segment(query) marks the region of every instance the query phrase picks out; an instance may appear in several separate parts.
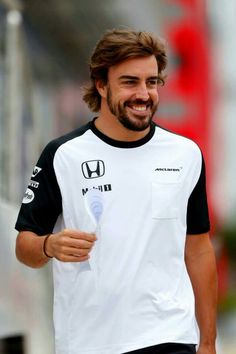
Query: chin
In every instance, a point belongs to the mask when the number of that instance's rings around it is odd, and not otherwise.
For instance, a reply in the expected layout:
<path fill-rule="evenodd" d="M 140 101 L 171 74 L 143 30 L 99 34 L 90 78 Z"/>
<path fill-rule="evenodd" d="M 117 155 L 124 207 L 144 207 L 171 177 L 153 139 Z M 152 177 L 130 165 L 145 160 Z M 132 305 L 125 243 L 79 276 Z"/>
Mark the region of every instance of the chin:
<path fill-rule="evenodd" d="M 143 131 L 147 129 L 149 127 L 152 120 L 152 117 L 151 117 L 140 119 L 140 117 L 138 118 L 133 119 L 126 117 L 119 117 L 118 119 L 123 126 L 129 130 L 134 131 Z"/>

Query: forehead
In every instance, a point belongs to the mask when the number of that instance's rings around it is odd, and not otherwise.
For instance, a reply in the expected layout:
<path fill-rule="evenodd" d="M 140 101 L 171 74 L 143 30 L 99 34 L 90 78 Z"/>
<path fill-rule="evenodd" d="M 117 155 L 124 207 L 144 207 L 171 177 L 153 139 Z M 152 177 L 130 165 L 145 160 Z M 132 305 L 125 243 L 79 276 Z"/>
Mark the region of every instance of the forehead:
<path fill-rule="evenodd" d="M 125 75 L 133 76 L 138 77 L 148 77 L 157 76 L 158 74 L 158 67 L 156 59 L 154 55 L 147 57 L 138 57 L 125 60 L 115 65 L 110 67 L 108 71 L 108 77 L 111 78 L 118 78 Z"/>

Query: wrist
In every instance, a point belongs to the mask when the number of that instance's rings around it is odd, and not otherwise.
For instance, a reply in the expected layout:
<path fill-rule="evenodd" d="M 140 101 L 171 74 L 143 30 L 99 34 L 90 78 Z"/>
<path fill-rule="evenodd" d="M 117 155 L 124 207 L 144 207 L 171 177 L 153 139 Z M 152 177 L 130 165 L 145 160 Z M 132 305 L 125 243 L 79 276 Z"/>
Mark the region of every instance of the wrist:
<path fill-rule="evenodd" d="M 48 235 L 44 238 L 43 245 L 43 251 L 44 255 L 48 258 L 53 258 L 53 256 L 49 254 L 51 253 L 47 251 L 49 250 L 47 248 L 49 237 L 53 234 L 50 234 Z"/>
<path fill-rule="evenodd" d="M 215 344 L 211 343 L 213 344 L 201 344 L 200 342 L 197 352 L 197 354 L 216 354 L 216 351 Z"/>
<path fill-rule="evenodd" d="M 206 342 L 201 342 L 199 343 L 199 347 L 198 349 L 204 350 L 205 353 L 205 350 L 208 354 L 208 352 L 211 353 L 215 353 L 216 348 L 215 347 L 215 342 L 210 342 L 204 343 Z"/>
<path fill-rule="evenodd" d="M 200 346 L 209 347 L 214 347 L 216 343 L 216 331 L 213 332 L 207 335 L 204 335 L 200 336 L 200 340 L 199 344 Z"/>

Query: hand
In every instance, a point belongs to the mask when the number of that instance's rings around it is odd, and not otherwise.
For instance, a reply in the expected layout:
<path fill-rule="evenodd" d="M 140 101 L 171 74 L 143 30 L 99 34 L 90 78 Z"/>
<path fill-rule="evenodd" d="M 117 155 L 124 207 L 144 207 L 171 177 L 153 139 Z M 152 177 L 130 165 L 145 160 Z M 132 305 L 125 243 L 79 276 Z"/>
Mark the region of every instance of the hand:
<path fill-rule="evenodd" d="M 46 242 L 45 249 L 46 253 L 51 257 L 54 257 L 59 260 L 65 262 L 81 262 L 85 261 L 89 259 L 89 254 L 91 251 L 97 238 L 96 238 L 95 234 L 88 233 L 76 230 L 66 229 L 58 233 L 53 234 L 49 236 Z"/>
<path fill-rule="evenodd" d="M 200 345 L 197 351 L 197 354 L 216 354 L 216 352 L 215 345 Z"/>

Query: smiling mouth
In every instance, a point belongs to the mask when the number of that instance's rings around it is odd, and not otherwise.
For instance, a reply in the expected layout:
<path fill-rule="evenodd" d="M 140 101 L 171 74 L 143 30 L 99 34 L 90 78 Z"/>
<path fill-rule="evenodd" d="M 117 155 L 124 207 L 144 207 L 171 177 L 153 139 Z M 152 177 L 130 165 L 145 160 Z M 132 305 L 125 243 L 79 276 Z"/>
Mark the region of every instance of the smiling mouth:
<path fill-rule="evenodd" d="M 144 106 L 138 106 L 134 105 L 136 106 L 131 106 L 132 109 L 138 111 L 142 112 L 147 110 L 147 106 L 146 105 Z"/>
<path fill-rule="evenodd" d="M 149 101 L 147 102 L 129 102 L 125 105 L 129 108 L 134 111 L 142 113 L 140 112 L 147 112 L 151 106 L 151 102 Z"/>

